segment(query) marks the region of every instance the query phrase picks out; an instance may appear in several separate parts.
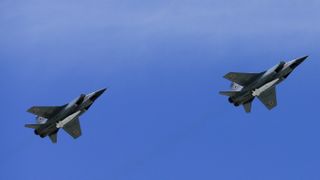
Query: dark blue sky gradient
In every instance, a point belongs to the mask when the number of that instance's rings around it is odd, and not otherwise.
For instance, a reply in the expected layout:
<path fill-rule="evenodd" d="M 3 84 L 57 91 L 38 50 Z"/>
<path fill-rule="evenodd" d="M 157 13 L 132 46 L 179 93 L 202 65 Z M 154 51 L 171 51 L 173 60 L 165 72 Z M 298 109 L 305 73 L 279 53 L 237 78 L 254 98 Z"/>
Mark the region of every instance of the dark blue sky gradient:
<path fill-rule="evenodd" d="M 0 179 L 15 180 L 68 180 L 72 179 L 85 180 L 176 180 L 180 179 L 189 180 L 285 180 L 320 180 L 320 122 L 318 117 L 320 96 L 319 87 L 320 1 L 312 0 L 245 0 L 239 1 L 223 0 L 219 1 L 205 0 L 156 0 L 152 1 L 108 0 L 54 0 L 0 0 L 0 75 L 2 100 L 1 115 Z M 289 60 L 309 54 L 309 59 L 303 64 L 282 84 L 277 89 L 279 106 L 270 112 L 256 99 L 252 114 L 246 114 L 242 108 L 235 108 L 227 102 L 227 98 L 219 95 L 218 91 L 228 89 L 230 83 L 221 77 L 229 71 L 260 72 L 283 60 Z M 108 90 L 81 119 L 83 135 L 75 141 L 62 130 L 58 137 L 58 144 L 54 145 L 49 140 L 36 137 L 30 129 L 24 128 L 24 124 L 34 122 L 34 116 L 25 111 L 32 105 L 63 105 L 82 93 L 87 93 L 107 86 Z"/>

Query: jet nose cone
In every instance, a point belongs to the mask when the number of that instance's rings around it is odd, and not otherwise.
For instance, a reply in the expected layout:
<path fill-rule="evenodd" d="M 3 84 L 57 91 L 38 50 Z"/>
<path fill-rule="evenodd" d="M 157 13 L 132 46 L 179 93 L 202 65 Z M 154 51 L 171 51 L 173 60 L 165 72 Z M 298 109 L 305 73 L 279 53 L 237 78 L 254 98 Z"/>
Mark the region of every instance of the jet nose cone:
<path fill-rule="evenodd" d="M 302 62 L 303 64 L 303 60 L 304 61 L 309 57 L 307 56 L 303 56 L 303 57 L 295 59 L 294 61 L 295 67 L 299 66 Z"/>
<path fill-rule="evenodd" d="M 300 64 L 305 61 L 308 57 L 309 56 L 305 56 L 300 58 L 299 58 L 295 60 L 296 62 L 296 63 Z"/>
<path fill-rule="evenodd" d="M 289 62 L 288 63 L 290 68 L 293 69 L 294 69 L 298 66 L 308 58 L 308 56 L 303 56 L 305 57 L 298 58 L 293 60 Z"/>
<path fill-rule="evenodd" d="M 107 89 L 108 88 L 103 88 L 105 89 L 101 89 L 90 94 L 89 95 L 91 101 L 94 101 L 104 93 Z"/>
<path fill-rule="evenodd" d="M 108 88 L 104 88 L 104 89 L 99 90 L 94 93 L 98 96 L 99 96 L 103 94 L 107 89 Z"/>

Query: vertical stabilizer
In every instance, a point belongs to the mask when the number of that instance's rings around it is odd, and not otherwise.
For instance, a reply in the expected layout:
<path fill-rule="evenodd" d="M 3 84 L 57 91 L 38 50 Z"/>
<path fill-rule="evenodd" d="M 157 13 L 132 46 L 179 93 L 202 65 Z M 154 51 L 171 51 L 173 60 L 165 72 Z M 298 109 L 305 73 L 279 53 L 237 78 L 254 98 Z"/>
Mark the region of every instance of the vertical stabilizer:
<path fill-rule="evenodd" d="M 252 101 L 248 102 L 244 104 L 243 105 L 244 108 L 247 113 L 250 113 L 251 111 L 252 105 Z"/>
<path fill-rule="evenodd" d="M 52 142 L 53 143 L 57 143 L 57 132 L 54 133 L 49 135 L 49 137 Z"/>
<path fill-rule="evenodd" d="M 231 85 L 231 90 L 236 91 L 241 91 L 243 88 L 244 87 L 234 82 L 232 82 Z"/>

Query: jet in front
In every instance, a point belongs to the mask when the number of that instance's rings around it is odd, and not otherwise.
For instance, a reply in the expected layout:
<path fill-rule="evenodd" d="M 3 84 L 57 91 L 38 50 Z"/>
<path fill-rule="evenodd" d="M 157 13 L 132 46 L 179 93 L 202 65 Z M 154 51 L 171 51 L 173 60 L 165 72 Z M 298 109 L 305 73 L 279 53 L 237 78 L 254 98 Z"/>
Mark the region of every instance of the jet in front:
<path fill-rule="evenodd" d="M 305 57 L 298 58 L 288 62 L 281 61 L 280 63 L 268 70 L 260 73 L 247 73 L 231 72 L 225 75 L 224 77 L 232 82 L 231 87 L 231 91 L 221 91 L 220 94 L 222 95 L 229 96 L 229 102 L 237 106 L 243 105 L 245 110 L 247 113 L 251 112 L 251 108 L 252 102 L 256 97 L 270 110 L 277 106 L 276 89 L 276 85 L 284 80 L 292 73 L 294 69 L 307 59 L 308 56 L 303 56 Z"/>
<path fill-rule="evenodd" d="M 86 95 L 82 94 L 74 100 L 67 104 L 60 106 L 34 106 L 26 111 L 38 116 L 36 118 L 37 124 L 26 124 L 25 127 L 34 129 L 34 133 L 42 138 L 48 136 L 53 143 L 57 143 L 57 135 L 58 131 L 62 128 L 70 135 L 75 139 L 81 136 L 81 130 L 80 126 L 79 117 L 88 110 L 98 97 L 99 97 L 104 93 L 106 89 L 103 89 L 96 91 Z"/>

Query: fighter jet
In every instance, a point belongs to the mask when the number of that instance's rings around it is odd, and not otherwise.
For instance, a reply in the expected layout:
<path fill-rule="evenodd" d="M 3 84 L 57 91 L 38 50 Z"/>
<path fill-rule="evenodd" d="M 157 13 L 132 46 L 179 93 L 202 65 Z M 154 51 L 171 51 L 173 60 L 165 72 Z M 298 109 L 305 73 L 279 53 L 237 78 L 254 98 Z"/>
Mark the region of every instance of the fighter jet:
<path fill-rule="evenodd" d="M 231 91 L 221 91 L 220 94 L 222 95 L 229 96 L 229 102 L 237 106 L 243 105 L 245 110 L 247 113 L 251 112 L 251 108 L 252 102 L 256 97 L 270 110 L 277 106 L 276 89 L 276 85 L 284 80 L 292 73 L 294 69 L 307 59 L 308 56 L 303 56 L 305 57 L 298 58 L 288 62 L 281 61 L 281 62 L 270 69 L 266 71 L 258 73 L 247 73 L 231 72 L 225 75 L 224 77 L 232 82 L 231 87 Z"/>
<path fill-rule="evenodd" d="M 38 116 L 36 118 L 37 124 L 26 124 L 25 127 L 34 129 L 34 133 L 42 138 L 47 137 L 48 135 L 53 144 L 57 142 L 57 134 L 60 128 L 62 128 L 70 135 L 75 139 L 81 136 L 81 130 L 80 126 L 79 117 L 89 109 L 96 99 L 100 96 L 105 92 L 106 88 L 91 93 L 87 95 L 83 94 L 78 97 L 69 103 L 61 106 L 34 106 L 26 111 Z"/>

